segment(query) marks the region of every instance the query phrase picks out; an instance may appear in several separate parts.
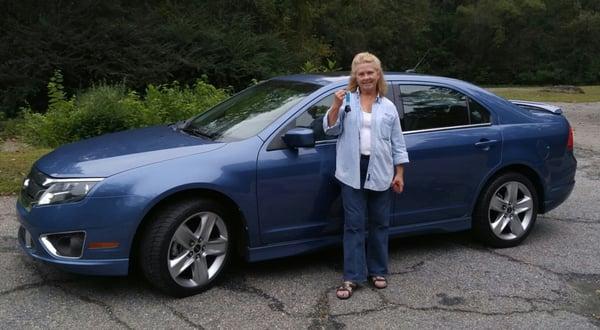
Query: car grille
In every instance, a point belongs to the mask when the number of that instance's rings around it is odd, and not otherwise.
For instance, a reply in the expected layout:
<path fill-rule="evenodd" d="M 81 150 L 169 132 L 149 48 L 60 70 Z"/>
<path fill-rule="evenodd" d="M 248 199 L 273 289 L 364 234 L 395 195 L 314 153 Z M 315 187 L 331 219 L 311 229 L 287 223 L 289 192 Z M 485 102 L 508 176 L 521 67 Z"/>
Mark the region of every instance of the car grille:
<path fill-rule="evenodd" d="M 25 208 L 29 210 L 32 206 L 36 204 L 41 196 L 45 191 L 48 187 L 43 186 L 43 184 L 49 177 L 44 174 L 33 167 L 26 179 L 27 186 L 24 181 L 20 195 L 20 202 Z"/>

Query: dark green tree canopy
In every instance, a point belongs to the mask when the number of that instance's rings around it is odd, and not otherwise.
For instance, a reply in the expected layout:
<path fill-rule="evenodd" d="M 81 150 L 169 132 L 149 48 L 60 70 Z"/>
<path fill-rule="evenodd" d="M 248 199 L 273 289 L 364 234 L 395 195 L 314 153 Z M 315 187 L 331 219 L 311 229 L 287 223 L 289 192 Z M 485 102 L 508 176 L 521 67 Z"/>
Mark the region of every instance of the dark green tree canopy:
<path fill-rule="evenodd" d="M 141 91 L 146 85 L 173 82 L 192 83 L 203 76 L 216 86 L 240 90 L 255 80 L 261 80 L 276 75 L 313 69 L 336 68 L 348 70 L 354 53 L 367 50 L 380 56 L 386 70 L 400 71 L 411 68 L 427 53 L 426 58 L 418 71 L 450 76 L 486 84 L 506 84 L 599 83 L 600 77 L 600 2 L 596 0 L 338 0 L 324 1 L 262 0 L 130 1 L 116 0 L 94 1 L 90 0 L 68 1 L 0 0 L 0 110 L 6 115 L 14 117 L 19 107 L 27 103 L 39 111 L 47 108 L 47 82 L 57 68 L 63 72 L 65 91 L 71 94 L 96 82 L 119 83 Z"/>

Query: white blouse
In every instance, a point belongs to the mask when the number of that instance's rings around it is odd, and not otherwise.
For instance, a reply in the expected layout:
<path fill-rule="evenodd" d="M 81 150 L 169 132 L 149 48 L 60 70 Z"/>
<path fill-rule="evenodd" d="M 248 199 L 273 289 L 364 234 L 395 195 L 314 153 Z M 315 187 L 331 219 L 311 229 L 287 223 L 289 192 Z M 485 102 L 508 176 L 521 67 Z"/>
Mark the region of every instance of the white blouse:
<path fill-rule="evenodd" d="M 362 114 L 362 122 L 360 126 L 360 151 L 361 155 L 371 155 L 371 129 L 372 113 L 368 113 L 363 111 Z"/>

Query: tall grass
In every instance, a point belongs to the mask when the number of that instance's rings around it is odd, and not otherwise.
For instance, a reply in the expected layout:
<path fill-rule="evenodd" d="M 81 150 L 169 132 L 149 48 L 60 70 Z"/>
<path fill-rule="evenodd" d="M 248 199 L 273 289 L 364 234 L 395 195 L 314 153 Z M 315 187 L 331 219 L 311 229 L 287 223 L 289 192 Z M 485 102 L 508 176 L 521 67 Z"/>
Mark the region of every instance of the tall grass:
<path fill-rule="evenodd" d="M 495 87 L 485 88 L 492 92 L 507 99 L 515 99 L 545 102 L 567 102 L 571 103 L 592 102 L 600 102 L 600 86 L 578 86 L 585 92 L 582 94 L 573 94 L 557 92 L 552 92 L 544 91 L 544 87 Z"/>

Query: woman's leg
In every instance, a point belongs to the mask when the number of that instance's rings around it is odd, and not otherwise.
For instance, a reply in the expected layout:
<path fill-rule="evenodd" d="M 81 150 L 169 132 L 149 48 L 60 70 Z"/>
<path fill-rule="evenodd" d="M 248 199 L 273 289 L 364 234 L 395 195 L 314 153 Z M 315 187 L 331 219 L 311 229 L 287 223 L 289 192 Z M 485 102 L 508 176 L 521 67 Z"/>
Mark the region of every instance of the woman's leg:
<path fill-rule="evenodd" d="M 391 205 L 392 197 L 389 189 L 383 192 L 369 191 L 368 196 L 368 227 L 367 250 L 366 257 L 369 276 L 385 276 L 388 272 L 388 249 L 389 227 Z"/>
<path fill-rule="evenodd" d="M 359 283 L 365 282 L 367 278 L 367 270 L 365 258 L 365 233 L 366 201 L 366 195 L 364 191 L 360 189 L 355 189 L 342 183 L 342 198 L 344 210 L 344 226 L 343 241 L 344 263 L 344 272 L 343 276 L 344 280 Z"/>

